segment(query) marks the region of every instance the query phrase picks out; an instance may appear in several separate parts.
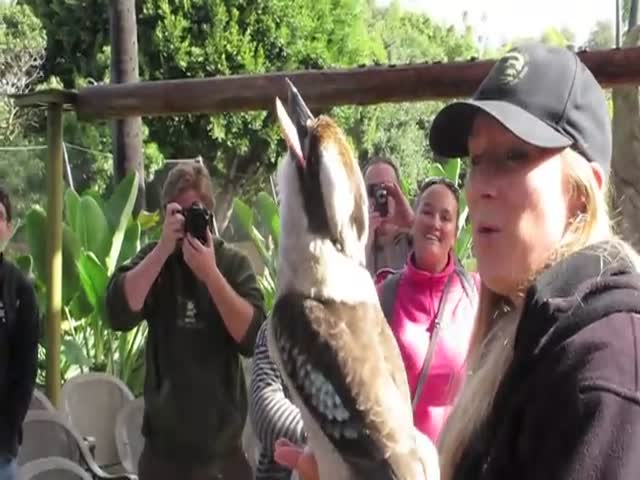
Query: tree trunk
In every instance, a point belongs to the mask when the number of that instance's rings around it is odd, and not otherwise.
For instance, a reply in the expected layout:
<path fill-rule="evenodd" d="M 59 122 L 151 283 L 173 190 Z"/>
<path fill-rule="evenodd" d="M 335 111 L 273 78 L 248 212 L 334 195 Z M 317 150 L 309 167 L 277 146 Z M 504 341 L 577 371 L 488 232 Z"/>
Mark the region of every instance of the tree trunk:
<path fill-rule="evenodd" d="M 131 83 L 139 81 L 138 51 L 135 0 L 110 0 L 111 70 L 111 83 Z M 139 178 L 139 188 L 134 209 L 135 214 L 145 207 L 145 190 L 144 165 L 141 134 L 142 130 L 142 121 L 140 117 L 128 117 L 112 121 L 112 130 L 114 173 L 115 182 L 118 182 L 130 172 L 137 171 Z"/>
<path fill-rule="evenodd" d="M 235 197 L 235 189 L 230 181 L 224 185 L 216 197 L 216 202 L 214 211 L 215 219 L 217 224 L 218 232 L 221 236 L 230 220 L 233 209 L 233 204 Z"/>
<path fill-rule="evenodd" d="M 611 178 L 613 189 L 614 218 L 618 221 L 618 229 L 623 238 L 632 244 L 636 250 L 640 251 L 640 195 L 640 107 L 638 87 L 634 86 L 615 87 L 612 92 L 614 114 L 613 115 L 613 147 L 612 170 Z M 624 47 L 640 45 L 640 26 L 635 26 L 625 37 Z"/>
<path fill-rule="evenodd" d="M 628 30 L 631 31 L 634 27 L 640 23 L 640 19 L 639 0 L 631 0 L 629 12 Z"/>

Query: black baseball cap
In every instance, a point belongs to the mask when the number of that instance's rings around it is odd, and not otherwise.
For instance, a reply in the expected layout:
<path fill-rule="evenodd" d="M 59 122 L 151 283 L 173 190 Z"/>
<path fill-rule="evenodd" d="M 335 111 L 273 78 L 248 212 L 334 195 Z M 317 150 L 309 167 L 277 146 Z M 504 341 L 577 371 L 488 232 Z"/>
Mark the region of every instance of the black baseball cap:
<path fill-rule="evenodd" d="M 465 157 L 469 155 L 467 144 L 475 116 L 479 112 L 485 112 L 495 118 L 515 135 L 530 144 L 544 148 L 572 147 L 589 161 L 599 163 L 606 175 L 609 170 L 612 151 L 612 139 L 611 126 L 607 103 L 602 89 L 590 71 L 573 52 L 565 48 L 553 47 L 538 43 L 531 43 L 513 49 L 499 59 L 470 100 L 451 103 L 440 111 L 434 119 L 429 136 L 430 145 L 435 154 L 445 157 Z"/>

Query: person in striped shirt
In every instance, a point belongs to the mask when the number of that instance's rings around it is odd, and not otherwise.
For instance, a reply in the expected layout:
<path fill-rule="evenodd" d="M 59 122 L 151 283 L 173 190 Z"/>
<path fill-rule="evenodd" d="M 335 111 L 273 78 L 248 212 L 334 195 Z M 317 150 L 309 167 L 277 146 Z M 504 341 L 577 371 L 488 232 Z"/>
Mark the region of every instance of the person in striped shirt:
<path fill-rule="evenodd" d="M 291 471 L 277 463 L 274 459 L 274 446 L 276 441 L 283 438 L 295 444 L 302 446 L 306 441 L 306 435 L 303 429 L 303 423 L 299 409 L 289 400 L 288 393 L 277 368 L 269 354 L 267 340 L 267 330 L 269 319 L 262 325 L 257 335 L 255 344 L 250 385 L 249 408 L 249 414 L 251 423 L 256 436 L 260 444 L 260 452 L 255 474 L 255 480 L 289 480 L 291 476 Z"/>

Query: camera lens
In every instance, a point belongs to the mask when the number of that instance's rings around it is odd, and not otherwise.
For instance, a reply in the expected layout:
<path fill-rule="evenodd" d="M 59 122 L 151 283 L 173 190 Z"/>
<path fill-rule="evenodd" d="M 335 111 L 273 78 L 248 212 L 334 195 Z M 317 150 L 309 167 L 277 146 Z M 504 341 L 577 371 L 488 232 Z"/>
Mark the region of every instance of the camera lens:
<path fill-rule="evenodd" d="M 384 188 L 380 188 L 375 192 L 376 198 L 377 201 L 382 203 L 386 201 L 387 197 L 387 193 L 385 189 Z"/>

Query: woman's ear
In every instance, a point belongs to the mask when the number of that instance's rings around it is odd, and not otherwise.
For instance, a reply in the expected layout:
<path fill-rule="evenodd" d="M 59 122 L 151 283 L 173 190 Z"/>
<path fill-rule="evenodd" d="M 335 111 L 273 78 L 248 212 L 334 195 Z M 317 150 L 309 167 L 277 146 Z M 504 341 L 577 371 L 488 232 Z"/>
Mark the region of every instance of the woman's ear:
<path fill-rule="evenodd" d="M 599 190 L 603 190 L 604 180 L 604 172 L 601 166 L 598 164 L 594 162 L 589 162 L 590 167 L 596 181 Z"/>

